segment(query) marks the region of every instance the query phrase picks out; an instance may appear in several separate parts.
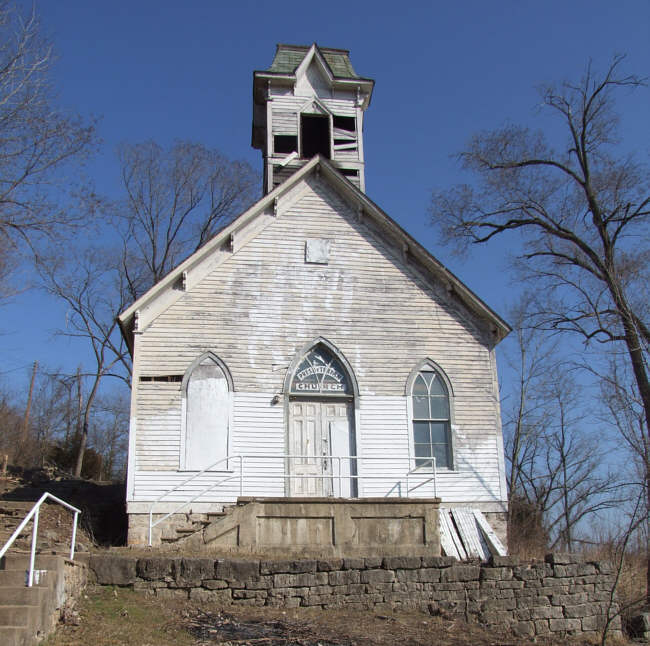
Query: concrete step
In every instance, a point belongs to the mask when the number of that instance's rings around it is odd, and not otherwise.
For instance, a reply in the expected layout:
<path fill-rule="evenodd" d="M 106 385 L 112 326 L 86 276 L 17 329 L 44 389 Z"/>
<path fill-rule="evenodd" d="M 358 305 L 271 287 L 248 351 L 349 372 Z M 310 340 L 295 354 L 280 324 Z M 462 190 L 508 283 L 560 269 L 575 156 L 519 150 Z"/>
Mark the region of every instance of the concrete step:
<path fill-rule="evenodd" d="M 26 627 L 36 625 L 40 612 L 40 607 L 33 605 L 6 605 L 0 607 L 0 626 L 22 626 Z"/>
<path fill-rule="evenodd" d="M 0 570 L 27 570 L 29 567 L 29 554 L 6 554 L 0 562 Z M 35 561 L 35 569 L 42 570 L 57 569 L 62 557 L 58 555 L 37 554 Z"/>
<path fill-rule="evenodd" d="M 23 586 L 26 584 L 27 570 L 0 570 L 0 590 L 4 587 L 10 587 Z M 42 571 L 40 576 L 36 577 L 39 580 L 34 582 L 34 586 L 47 586 L 51 577 L 48 577 L 47 571 Z"/>
<path fill-rule="evenodd" d="M 0 643 L 3 646 L 29 646 L 32 641 L 29 637 L 28 632 L 25 626 L 0 626 Z"/>
<path fill-rule="evenodd" d="M 48 592 L 47 588 L 42 586 L 28 587 L 24 586 L 0 587 L 0 608 L 4 606 L 24 605 L 31 606 L 40 606 L 44 597 Z"/>
<path fill-rule="evenodd" d="M 174 530 L 179 533 L 192 533 L 196 531 L 199 531 L 212 522 L 213 521 L 208 520 L 204 521 L 196 521 L 190 524 L 183 525 L 174 527 Z"/>

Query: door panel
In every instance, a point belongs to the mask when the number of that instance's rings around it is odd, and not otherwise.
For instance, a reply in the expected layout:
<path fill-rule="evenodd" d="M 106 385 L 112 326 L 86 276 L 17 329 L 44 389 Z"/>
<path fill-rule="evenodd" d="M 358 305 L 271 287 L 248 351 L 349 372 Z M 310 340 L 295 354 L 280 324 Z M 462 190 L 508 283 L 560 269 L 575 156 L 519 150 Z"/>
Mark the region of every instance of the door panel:
<path fill-rule="evenodd" d="M 315 402 L 294 400 L 290 402 L 289 441 L 289 455 L 307 456 L 289 460 L 288 471 L 293 476 L 312 476 L 303 478 L 297 477 L 290 478 L 289 491 L 291 496 L 328 496 L 335 495 L 349 496 L 351 491 L 349 461 L 341 460 L 341 479 L 339 488 L 338 467 L 338 460 L 332 460 L 322 457 L 328 455 L 346 456 L 351 454 L 350 437 L 352 408 L 350 402 Z M 319 475 L 330 476 L 325 478 L 313 477 Z M 334 483 L 331 475 L 336 476 Z"/>
<path fill-rule="evenodd" d="M 322 460 L 317 457 L 322 454 L 322 446 L 320 406 L 317 402 L 291 402 L 290 423 L 289 454 L 295 456 L 309 456 L 289 459 L 289 473 L 294 476 L 309 476 L 304 478 L 291 478 L 289 487 L 292 496 L 322 496 L 322 482 L 319 478 L 313 477 L 321 474 L 321 464 Z"/>

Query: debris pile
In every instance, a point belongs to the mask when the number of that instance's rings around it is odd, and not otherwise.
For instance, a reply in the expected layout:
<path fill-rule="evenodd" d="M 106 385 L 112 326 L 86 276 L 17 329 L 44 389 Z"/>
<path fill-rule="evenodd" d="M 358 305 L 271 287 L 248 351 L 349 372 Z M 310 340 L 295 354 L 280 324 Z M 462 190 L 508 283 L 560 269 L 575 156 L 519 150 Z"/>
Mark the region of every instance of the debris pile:
<path fill-rule="evenodd" d="M 224 646 L 256 646 L 260 645 L 269 646 L 355 646 L 356 642 L 347 640 L 334 642 L 320 639 L 303 623 L 279 620 L 252 620 L 243 621 L 232 615 L 225 613 L 197 610 L 192 613 L 188 613 L 186 627 L 190 633 L 201 641 L 197 642 L 202 645 L 217 644 Z"/>

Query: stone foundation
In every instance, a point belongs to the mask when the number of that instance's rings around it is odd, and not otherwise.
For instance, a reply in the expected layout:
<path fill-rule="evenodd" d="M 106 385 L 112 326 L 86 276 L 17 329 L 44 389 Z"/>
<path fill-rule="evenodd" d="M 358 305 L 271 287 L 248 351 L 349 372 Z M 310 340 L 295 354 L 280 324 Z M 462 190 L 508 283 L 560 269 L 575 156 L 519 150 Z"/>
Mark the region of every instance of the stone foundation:
<path fill-rule="evenodd" d="M 595 636 L 605 625 L 614 575 L 611 566 L 603 562 L 585 562 L 573 555 L 551 554 L 543 561 L 523 562 L 513 557 L 493 557 L 489 563 L 469 562 L 460 563 L 449 557 L 370 557 L 309 559 L 284 561 L 264 560 L 147 557 L 139 558 L 92 555 L 90 568 L 99 584 L 127 586 L 161 598 L 189 599 L 207 603 L 280 607 L 360 608 L 384 611 L 400 608 L 446 613 L 469 622 L 510 629 L 514 634 L 525 636 L 558 634 Z M 613 634 L 620 633 L 620 622 L 616 618 L 612 624 Z M 608 611 L 613 614 L 619 609 L 615 603 Z"/>

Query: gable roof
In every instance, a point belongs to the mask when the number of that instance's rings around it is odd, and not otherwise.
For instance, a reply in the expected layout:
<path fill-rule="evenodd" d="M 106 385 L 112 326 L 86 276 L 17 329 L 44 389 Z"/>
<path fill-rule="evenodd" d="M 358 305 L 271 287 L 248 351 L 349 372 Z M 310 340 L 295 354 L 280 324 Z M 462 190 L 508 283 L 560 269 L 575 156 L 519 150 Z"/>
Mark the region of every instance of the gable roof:
<path fill-rule="evenodd" d="M 443 283 L 450 294 L 454 295 L 479 317 L 491 324 L 497 343 L 511 331 L 510 326 L 440 262 L 345 177 L 324 157 L 317 155 L 304 166 L 226 226 L 203 246 L 187 258 L 118 316 L 118 322 L 131 353 L 133 353 L 133 333 L 143 329 L 159 315 L 179 299 L 193 285 L 256 235 L 292 204 L 295 199 L 294 190 L 302 180 L 314 173 L 327 180 L 338 193 L 378 226 L 383 235 L 401 248 L 404 253 L 413 256 L 435 280 Z"/>
<path fill-rule="evenodd" d="M 293 74 L 312 47 L 304 45 L 299 45 L 277 44 L 276 51 L 271 67 L 266 71 L 286 74 Z M 349 50 L 319 47 L 315 42 L 312 46 L 315 47 L 327 64 L 333 76 L 341 78 L 360 78 L 354 70 L 349 57 Z"/>
<path fill-rule="evenodd" d="M 315 59 L 319 62 L 331 86 L 349 90 L 359 90 L 364 109 L 368 107 L 374 86 L 374 80 L 357 75 L 350 61 L 348 50 L 324 48 L 314 43 L 310 46 L 277 44 L 276 53 L 270 68 L 266 70 L 258 70 L 253 72 L 253 95 L 254 103 L 264 103 L 265 99 L 267 83 L 271 81 L 277 84 L 290 87 L 295 83 L 297 76 Z"/>

